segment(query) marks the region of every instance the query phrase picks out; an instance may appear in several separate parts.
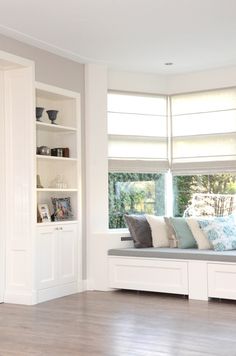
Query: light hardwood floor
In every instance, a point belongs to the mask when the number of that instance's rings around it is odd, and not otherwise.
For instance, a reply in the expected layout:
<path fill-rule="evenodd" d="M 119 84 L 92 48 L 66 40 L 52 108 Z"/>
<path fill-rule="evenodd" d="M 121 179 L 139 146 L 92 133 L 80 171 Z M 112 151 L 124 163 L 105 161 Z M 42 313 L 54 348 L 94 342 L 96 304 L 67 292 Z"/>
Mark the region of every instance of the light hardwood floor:
<path fill-rule="evenodd" d="M 224 301 L 212 301 L 208 303 L 201 301 L 190 301 L 179 296 L 166 295 L 155 293 L 141 293 L 122 291 L 114 292 L 86 292 L 44 303 L 32 307 L 6 304 L 0 304 L 0 356 L 15 355 L 19 356 L 26 355 L 62 355 L 66 356 L 75 355 L 81 356 L 85 355 L 124 356 L 150 356 L 157 355 L 190 356 L 194 355 L 231 356 L 236 355 L 236 302 Z"/>

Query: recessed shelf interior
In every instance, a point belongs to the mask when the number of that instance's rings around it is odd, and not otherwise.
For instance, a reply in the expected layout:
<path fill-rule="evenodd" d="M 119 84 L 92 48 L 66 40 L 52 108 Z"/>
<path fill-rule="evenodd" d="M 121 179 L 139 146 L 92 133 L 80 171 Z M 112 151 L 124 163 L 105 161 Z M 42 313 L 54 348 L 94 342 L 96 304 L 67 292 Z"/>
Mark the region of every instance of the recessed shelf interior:
<path fill-rule="evenodd" d="M 37 130 L 36 141 L 37 147 L 43 146 L 47 146 L 51 149 L 56 148 L 69 148 L 69 157 L 74 158 L 76 158 L 77 150 L 76 140 L 77 138 L 76 131 L 68 131 L 60 130 L 62 131 L 43 130 L 39 129 L 41 130 Z"/>
<path fill-rule="evenodd" d="M 77 187 L 77 168 L 76 161 L 72 161 L 64 159 L 65 160 L 41 159 L 37 159 L 37 173 L 40 177 L 41 183 L 44 188 L 56 188 L 54 183 L 57 177 L 61 176 L 63 180 L 67 185 L 67 188 L 74 189 Z"/>
<path fill-rule="evenodd" d="M 36 107 L 42 107 L 45 109 L 42 116 L 41 121 L 49 124 L 51 123 L 46 112 L 48 110 L 58 110 L 56 122 L 59 125 L 73 127 L 77 128 L 76 111 L 76 99 L 54 93 L 49 92 L 42 90 L 36 89 Z"/>
<path fill-rule="evenodd" d="M 49 208 L 50 214 L 52 215 L 54 211 L 52 201 L 51 197 L 52 198 L 70 198 L 72 211 L 73 216 L 72 218 L 73 220 L 77 220 L 78 216 L 77 211 L 78 211 L 77 198 L 77 192 L 48 192 L 38 191 L 37 194 L 37 200 L 38 204 L 47 204 Z"/>
<path fill-rule="evenodd" d="M 65 96 L 63 89 L 52 87 L 38 83 L 38 87 L 36 90 L 36 107 L 44 107 L 43 115 L 38 122 L 35 117 L 36 133 L 36 147 L 45 146 L 51 149 L 56 148 L 69 148 L 69 157 L 46 156 L 36 154 L 36 171 L 40 178 L 40 181 L 43 188 L 36 188 L 37 200 L 37 204 L 47 204 L 52 215 L 53 212 L 52 198 L 70 198 L 73 216 L 73 221 L 78 220 L 78 203 L 79 199 L 78 192 L 78 147 L 77 122 L 79 122 L 78 111 L 78 105 L 77 96 L 65 90 Z M 57 124 L 52 124 L 47 115 L 47 110 L 58 110 L 57 118 L 55 122 Z M 63 181 L 65 186 L 57 185 L 57 181 Z M 70 223 L 62 221 L 57 223 Z M 42 226 L 44 224 L 40 223 L 38 225 Z"/>

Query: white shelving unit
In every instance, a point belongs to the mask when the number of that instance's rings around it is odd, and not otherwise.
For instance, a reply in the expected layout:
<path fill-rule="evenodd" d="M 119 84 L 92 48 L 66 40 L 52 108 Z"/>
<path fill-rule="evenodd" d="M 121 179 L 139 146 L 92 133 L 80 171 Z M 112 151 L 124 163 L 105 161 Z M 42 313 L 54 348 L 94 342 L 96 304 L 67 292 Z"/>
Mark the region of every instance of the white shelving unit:
<path fill-rule="evenodd" d="M 35 82 L 35 69 L 34 62 L 0 51 L 0 192 L 0 302 L 32 305 L 43 301 L 78 292 L 82 289 L 82 249 L 81 226 L 82 221 L 81 202 L 81 164 L 80 95 L 70 91 Z M 70 197 L 73 215 L 70 220 L 44 223 L 37 223 L 37 204 L 42 203 L 48 204 L 52 215 L 53 209 L 51 202 L 51 197 Z M 69 149 L 69 157 L 54 157 L 37 155 L 36 147 L 45 145 L 51 148 L 60 148 L 65 147 Z M 59 111 L 56 125 L 51 124 L 45 111 L 41 122 L 36 122 L 35 111 L 35 106 L 42 106 L 45 110 L 54 109 Z M 56 175 L 63 175 L 67 185 L 62 188 L 54 185 Z M 36 188 L 36 174 L 40 175 L 43 188 Z"/>
<path fill-rule="evenodd" d="M 73 217 L 69 220 L 53 221 L 46 223 L 36 222 L 37 229 L 36 240 L 37 290 L 37 301 L 39 302 L 66 295 L 79 291 L 82 287 L 82 283 L 81 268 L 78 261 L 82 261 L 81 226 L 81 153 L 80 147 L 81 145 L 80 130 L 80 94 L 59 88 L 50 86 L 40 83 L 36 83 L 36 106 L 45 108 L 40 122 L 35 120 L 36 142 L 36 147 L 46 146 L 51 149 L 56 148 L 69 148 L 69 157 L 64 157 L 50 156 L 35 154 L 36 175 L 40 175 L 41 188 L 36 187 L 36 204 L 47 204 L 53 217 L 54 210 L 52 202 L 52 198 L 70 198 Z M 56 120 L 56 124 L 51 124 L 46 112 L 48 110 L 58 110 L 58 115 Z M 57 187 L 57 176 L 66 184 L 65 188 Z"/>

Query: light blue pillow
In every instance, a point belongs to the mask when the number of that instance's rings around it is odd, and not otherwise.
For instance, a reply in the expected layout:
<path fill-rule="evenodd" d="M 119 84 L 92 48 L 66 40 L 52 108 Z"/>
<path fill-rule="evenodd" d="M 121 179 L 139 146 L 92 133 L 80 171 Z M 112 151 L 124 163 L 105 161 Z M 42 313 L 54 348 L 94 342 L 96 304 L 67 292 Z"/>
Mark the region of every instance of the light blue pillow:
<path fill-rule="evenodd" d="M 236 225 L 233 215 L 223 217 L 218 217 L 208 220 L 198 220 L 198 224 L 212 245 L 215 251 L 219 251 L 236 250 Z"/>
<path fill-rule="evenodd" d="M 181 217 L 176 218 L 172 217 L 168 219 L 172 225 L 176 235 L 176 239 L 178 240 L 178 248 L 197 248 L 196 240 L 195 240 L 193 235 L 185 219 L 186 218 L 179 218 Z"/>

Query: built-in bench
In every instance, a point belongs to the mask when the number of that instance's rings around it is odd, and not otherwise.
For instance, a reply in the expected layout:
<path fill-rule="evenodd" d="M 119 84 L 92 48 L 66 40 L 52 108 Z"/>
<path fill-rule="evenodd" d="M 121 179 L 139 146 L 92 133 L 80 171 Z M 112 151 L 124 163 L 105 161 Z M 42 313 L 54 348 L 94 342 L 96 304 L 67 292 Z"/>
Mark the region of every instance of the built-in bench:
<path fill-rule="evenodd" d="M 236 250 L 232 251 L 218 252 L 210 250 L 187 249 L 165 248 L 144 248 L 140 249 L 134 248 L 128 248 L 120 249 L 112 249 L 108 251 L 109 269 L 109 284 L 110 288 L 128 289 L 159 292 L 172 293 L 188 295 L 190 299 L 208 300 L 209 297 L 233 299 L 236 299 Z"/>

